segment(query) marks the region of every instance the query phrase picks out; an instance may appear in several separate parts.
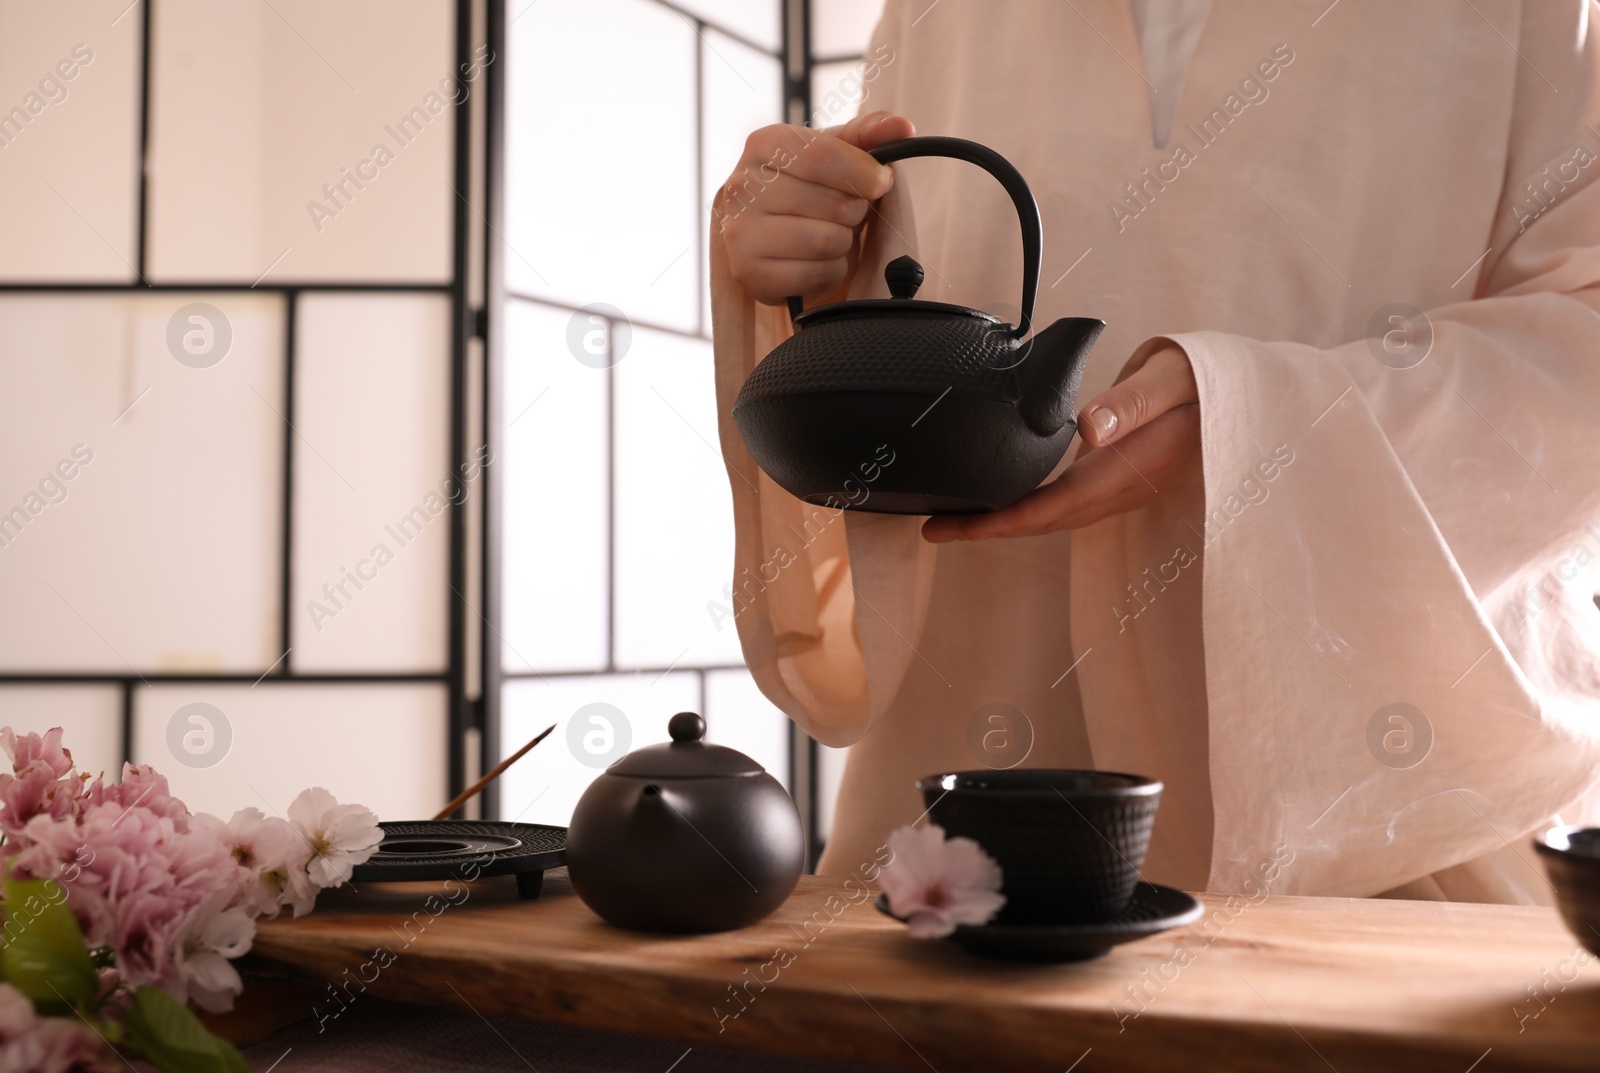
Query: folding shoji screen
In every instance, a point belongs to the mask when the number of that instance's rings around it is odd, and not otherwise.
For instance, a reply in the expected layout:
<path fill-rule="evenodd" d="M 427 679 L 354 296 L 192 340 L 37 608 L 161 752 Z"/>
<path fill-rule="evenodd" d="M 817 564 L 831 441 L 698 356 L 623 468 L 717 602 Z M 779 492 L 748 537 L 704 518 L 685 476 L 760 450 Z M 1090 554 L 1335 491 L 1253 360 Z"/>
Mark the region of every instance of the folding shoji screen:
<path fill-rule="evenodd" d="M 729 490 L 717 443 L 707 288 L 709 204 L 718 186 L 731 172 L 749 131 L 772 122 L 806 120 L 812 96 L 849 88 L 881 3 L 756 0 L 506 0 L 504 130 L 501 270 L 504 335 L 498 339 L 503 380 L 494 428 L 504 445 L 501 545 L 488 559 L 500 575 L 500 708 L 490 723 L 502 756 L 552 721 L 562 723 L 560 746 L 505 779 L 499 812 L 563 821 L 582 790 L 622 743 L 663 740 L 669 715 L 687 707 L 705 712 L 712 738 L 749 752 L 786 782 L 811 820 L 814 848 L 825 829 L 838 767 L 764 699 L 744 668 L 733 621 L 716 613 L 731 577 L 732 533 Z"/>
<path fill-rule="evenodd" d="M 222 4 L 206 0 L 94 0 L 62 5 L 7 0 L 0 2 L 0 195 L 7 226 L 0 252 L 0 504 L 0 659 L 0 720 L 28 730 L 62 724 L 82 766 L 114 772 L 124 757 L 159 766 L 193 807 L 225 813 L 246 806 L 281 809 L 298 788 L 318 783 L 394 818 L 432 813 L 469 770 L 470 695 L 476 688 L 472 515 L 482 478 L 461 482 L 471 429 L 477 267 L 469 115 L 483 107 L 471 4 L 423 0 Z"/>
<path fill-rule="evenodd" d="M 317 782 L 394 818 L 427 813 L 465 779 L 553 721 L 559 734 L 506 777 L 492 813 L 560 823 L 609 750 L 663 738 L 666 717 L 683 707 L 705 710 L 716 738 L 754 754 L 791 785 L 818 832 L 825 830 L 838 758 L 796 734 L 751 684 L 731 624 L 708 613 L 730 578 L 730 503 L 716 444 L 706 288 L 708 203 L 753 127 L 812 115 L 811 99 L 843 91 L 878 12 L 875 2 L 584 0 L 214 4 L 196 0 L 123 0 L 52 6 L 0 0 L 0 109 L 28 113 L 0 126 L 0 191 L 10 227 L 0 251 L 0 513 L 22 507 L 25 520 L 0 529 L 0 719 L 24 729 L 63 724 L 84 766 L 113 771 L 123 757 L 156 763 L 196 808 L 278 807 L 297 788 Z M 93 460 L 49 482 L 80 443 Z"/>

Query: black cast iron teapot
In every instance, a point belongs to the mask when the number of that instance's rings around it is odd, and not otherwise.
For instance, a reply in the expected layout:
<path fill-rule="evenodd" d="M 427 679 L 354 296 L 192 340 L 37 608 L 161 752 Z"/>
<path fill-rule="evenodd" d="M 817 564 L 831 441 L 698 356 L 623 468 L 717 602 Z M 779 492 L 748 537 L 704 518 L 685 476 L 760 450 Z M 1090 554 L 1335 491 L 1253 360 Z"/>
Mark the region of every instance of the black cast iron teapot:
<path fill-rule="evenodd" d="M 800 297 L 788 298 L 795 333 L 759 362 L 737 397 L 732 412 L 741 436 L 757 464 L 788 492 L 810 503 L 889 514 L 977 513 L 1005 507 L 1036 487 L 1062 458 L 1076 430 L 1075 401 L 1085 361 L 1105 322 L 1092 318 L 1064 318 L 1029 339 L 1041 265 L 1042 227 L 1036 203 L 1022 175 L 995 151 L 975 142 L 949 137 L 918 137 L 886 144 L 871 152 L 882 164 L 919 156 L 944 156 L 980 165 L 998 180 L 1012 198 L 1021 224 L 1024 264 L 1020 318 L 1015 326 L 974 308 L 914 299 L 924 271 L 912 257 L 897 258 L 884 271 L 892 298 L 837 302 L 804 311 Z"/>
<path fill-rule="evenodd" d="M 615 925 L 643 931 L 689 933 L 722 931 L 751 924 L 775 910 L 795 888 L 804 863 L 804 836 L 797 808 L 781 784 L 747 756 L 732 749 L 704 742 L 705 721 L 693 712 L 675 714 L 668 725 L 672 742 L 637 749 L 608 768 L 583 794 L 569 822 L 566 860 L 574 890 L 593 911 Z"/>

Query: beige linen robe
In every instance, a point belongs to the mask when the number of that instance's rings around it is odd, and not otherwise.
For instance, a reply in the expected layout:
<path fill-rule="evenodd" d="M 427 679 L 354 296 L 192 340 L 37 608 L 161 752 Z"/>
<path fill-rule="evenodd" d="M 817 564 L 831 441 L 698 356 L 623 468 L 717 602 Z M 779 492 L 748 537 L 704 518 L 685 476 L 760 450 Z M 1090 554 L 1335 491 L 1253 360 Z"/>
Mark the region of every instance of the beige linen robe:
<path fill-rule="evenodd" d="M 1590 820 L 1600 746 L 1600 616 L 1591 599 L 1600 547 L 1600 186 L 1598 49 L 1582 2 L 1284 2 L 1218 0 L 1194 50 L 1167 144 L 1157 149 L 1135 30 L 1123 0 L 890 1 L 871 51 L 865 107 L 908 114 L 920 133 L 968 137 L 998 148 L 1032 183 L 1046 228 L 1038 322 L 1085 314 L 1108 321 L 1085 378 L 1082 401 L 1109 385 L 1131 353 L 1163 336 L 1187 351 L 1200 388 L 1203 469 L 1144 508 L 1069 534 L 933 546 L 920 540 L 918 519 L 822 511 L 792 499 L 756 469 L 728 413 L 749 369 L 790 331 L 783 310 L 754 304 L 732 279 L 713 225 L 713 304 L 721 433 L 738 523 L 734 594 L 744 652 L 764 693 L 824 744 L 852 746 L 822 871 L 850 870 L 921 809 L 913 781 L 934 771 L 980 767 L 974 716 L 1002 704 L 1032 737 L 1027 766 L 1088 766 L 1153 774 L 1168 785 L 1145 875 L 1190 889 L 1237 890 L 1287 856 L 1275 892 L 1536 901 L 1549 894 L 1526 837 L 1556 816 Z M 990 177 L 961 162 L 920 159 L 897 165 L 898 184 L 872 218 L 853 294 L 882 295 L 881 264 L 909 250 L 929 269 L 921 296 L 1016 316 L 1021 248 L 1012 207 Z M 760 192 L 723 192 L 720 212 Z"/>

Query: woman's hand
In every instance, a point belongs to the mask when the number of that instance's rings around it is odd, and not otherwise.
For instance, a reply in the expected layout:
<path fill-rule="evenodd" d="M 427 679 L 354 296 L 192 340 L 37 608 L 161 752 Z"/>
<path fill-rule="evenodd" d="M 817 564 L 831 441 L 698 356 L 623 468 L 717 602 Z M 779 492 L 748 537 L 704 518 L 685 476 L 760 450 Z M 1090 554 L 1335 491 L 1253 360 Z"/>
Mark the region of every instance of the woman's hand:
<path fill-rule="evenodd" d="M 856 264 L 858 232 L 871 203 L 893 187 L 893 171 L 870 156 L 868 149 L 915 135 L 911 120 L 881 110 L 856 118 L 841 127 L 823 131 L 792 125 L 772 125 L 753 132 L 733 173 L 717 195 L 716 210 L 732 276 L 756 301 L 780 305 L 789 295 L 834 297 L 848 282 Z"/>
<path fill-rule="evenodd" d="M 1143 362 L 1126 366 L 1113 386 L 1086 404 L 1079 415 L 1079 428 L 1083 443 L 1074 462 L 1057 479 L 1002 510 L 976 516 L 933 516 L 923 526 L 923 536 L 931 542 L 1029 536 L 1086 526 L 1109 516 L 1141 508 L 1199 464 L 1201 442 L 1197 385 L 1188 358 L 1181 348 L 1169 345 L 1151 352 Z"/>

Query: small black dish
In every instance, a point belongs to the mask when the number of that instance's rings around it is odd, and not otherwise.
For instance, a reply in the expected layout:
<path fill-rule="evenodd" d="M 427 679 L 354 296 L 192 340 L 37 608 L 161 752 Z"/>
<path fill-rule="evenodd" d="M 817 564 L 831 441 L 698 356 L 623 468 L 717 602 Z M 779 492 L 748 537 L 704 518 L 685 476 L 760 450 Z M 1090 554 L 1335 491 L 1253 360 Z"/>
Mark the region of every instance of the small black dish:
<path fill-rule="evenodd" d="M 1127 908 L 1114 919 L 1096 923 L 1055 925 L 960 925 L 949 938 L 971 954 L 1004 960 L 1050 963 L 1085 961 L 1102 956 L 1115 946 L 1151 936 L 1199 919 L 1205 907 L 1188 892 L 1140 881 Z M 875 904 L 878 911 L 900 921 L 889 909 L 887 894 L 880 894 Z"/>
<path fill-rule="evenodd" d="M 522 823 L 442 820 L 380 823 L 385 835 L 373 856 L 353 869 L 352 882 L 451 880 L 465 881 L 488 876 L 515 875 L 520 898 L 531 899 L 539 897 L 544 870 L 566 864 L 566 828 Z"/>
<path fill-rule="evenodd" d="M 1553 828 L 1534 840 L 1535 849 L 1542 858 L 1555 891 L 1562 916 L 1568 928 L 1586 949 L 1600 956 L 1600 828 L 1567 825 Z"/>

